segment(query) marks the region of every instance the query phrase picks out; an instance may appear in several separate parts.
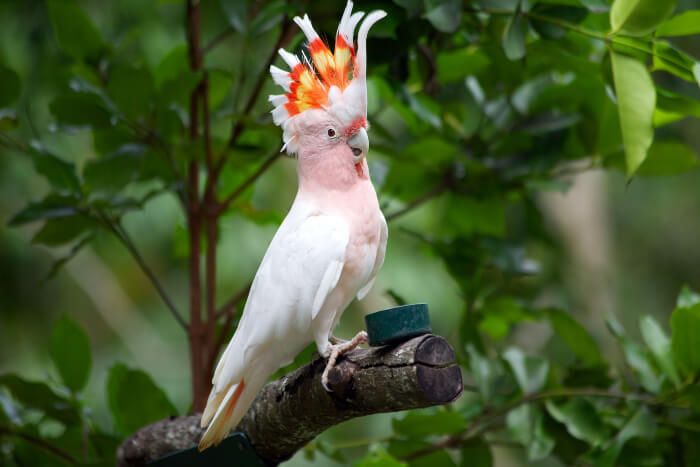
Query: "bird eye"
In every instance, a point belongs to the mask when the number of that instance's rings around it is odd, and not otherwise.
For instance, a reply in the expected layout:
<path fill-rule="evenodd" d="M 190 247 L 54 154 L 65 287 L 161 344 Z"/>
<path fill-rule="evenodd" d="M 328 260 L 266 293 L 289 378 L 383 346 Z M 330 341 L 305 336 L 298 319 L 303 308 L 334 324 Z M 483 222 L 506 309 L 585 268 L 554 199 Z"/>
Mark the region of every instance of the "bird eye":
<path fill-rule="evenodd" d="M 328 136 L 330 137 L 334 137 L 336 134 L 335 130 L 333 128 L 329 128 L 327 131 Z"/>

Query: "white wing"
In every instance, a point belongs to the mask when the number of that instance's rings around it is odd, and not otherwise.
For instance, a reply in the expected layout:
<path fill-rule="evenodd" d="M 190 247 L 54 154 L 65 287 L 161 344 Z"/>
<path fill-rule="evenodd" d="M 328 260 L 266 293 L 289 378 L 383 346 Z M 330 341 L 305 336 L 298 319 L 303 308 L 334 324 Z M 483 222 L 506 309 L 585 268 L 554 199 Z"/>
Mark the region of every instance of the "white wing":
<path fill-rule="evenodd" d="M 243 315 L 236 332 L 219 362 L 213 380 L 215 393 L 221 391 L 231 384 L 240 381 L 249 366 L 263 364 L 274 366 L 273 371 L 293 358 L 311 339 L 311 321 L 322 307 L 329 294 L 337 284 L 344 264 L 345 254 L 349 239 L 349 230 L 346 222 L 337 217 L 325 215 L 314 215 L 296 204 L 271 243 L 254 280 Z"/>
<path fill-rule="evenodd" d="M 372 271 L 366 283 L 357 293 L 357 299 L 361 300 L 368 294 L 375 282 L 376 276 L 384 261 L 388 234 L 388 230 L 386 222 L 382 214 L 382 220 L 380 228 L 380 237 L 375 260 Z"/>

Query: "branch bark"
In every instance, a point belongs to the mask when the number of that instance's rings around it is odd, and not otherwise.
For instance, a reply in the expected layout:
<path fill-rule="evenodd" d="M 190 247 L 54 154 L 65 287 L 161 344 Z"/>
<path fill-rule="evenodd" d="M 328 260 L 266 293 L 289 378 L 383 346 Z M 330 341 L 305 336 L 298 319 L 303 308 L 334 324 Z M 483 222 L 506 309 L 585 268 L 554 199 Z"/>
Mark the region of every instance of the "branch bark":
<path fill-rule="evenodd" d="M 321 384 L 321 377 L 325 364 L 325 359 L 318 359 L 266 385 L 236 430 L 244 433 L 259 456 L 267 463 L 277 464 L 287 459 L 318 435 L 330 427 L 352 418 L 377 413 L 414 409 L 453 402 L 461 395 L 463 388 L 461 373 L 452 348 L 442 337 L 424 334 L 396 346 L 354 350 L 343 357 L 329 375 L 329 385 L 334 393 L 326 393 Z M 200 414 L 181 417 L 173 417 L 157 422 L 142 429 L 123 442 L 118 451 L 117 462 L 121 467 L 141 465 L 176 450 L 185 449 L 197 444 L 203 432 L 199 426 Z"/>

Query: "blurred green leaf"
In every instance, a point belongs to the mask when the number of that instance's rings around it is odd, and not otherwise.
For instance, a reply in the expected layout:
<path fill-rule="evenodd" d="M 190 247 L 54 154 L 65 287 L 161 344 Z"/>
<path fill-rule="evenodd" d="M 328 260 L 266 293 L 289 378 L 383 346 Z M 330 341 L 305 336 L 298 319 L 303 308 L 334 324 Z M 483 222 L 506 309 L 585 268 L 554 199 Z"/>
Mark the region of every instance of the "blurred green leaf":
<path fill-rule="evenodd" d="M 645 389 L 652 393 L 658 393 L 661 386 L 661 380 L 651 363 L 650 360 L 643 347 L 628 337 L 625 332 L 624 329 L 614 315 L 610 314 L 606 317 L 606 323 L 610 331 L 617 339 L 622 346 L 627 364 L 638 374 L 640 382 Z"/>
<path fill-rule="evenodd" d="M 459 467 L 491 467 L 493 464 L 493 456 L 489 444 L 481 437 L 466 441 L 462 444 L 461 455 L 462 460 Z"/>
<path fill-rule="evenodd" d="M 415 438 L 422 438 L 432 435 L 446 435 L 460 433 L 465 427 L 465 423 L 459 412 L 443 410 L 439 410 L 430 414 L 414 412 L 409 412 L 400 419 L 392 419 L 392 425 L 395 433 L 408 437 Z"/>
<path fill-rule="evenodd" d="M 665 21 L 659 25 L 655 32 L 656 37 L 664 37 L 690 35 L 700 33 L 700 10 L 687 10 Z"/>
<path fill-rule="evenodd" d="M 596 13 L 602 13 L 608 11 L 610 7 L 606 0 L 580 0 L 580 3 L 590 10 L 591 12 Z"/>
<path fill-rule="evenodd" d="M 677 299 L 676 307 L 681 308 L 689 308 L 700 302 L 700 295 L 688 287 L 690 286 L 684 283 Z"/>
<path fill-rule="evenodd" d="M 129 369 L 124 364 L 116 364 L 110 369 L 107 384 L 107 395 L 109 407 L 119 432 L 123 435 L 131 434 L 146 425 L 172 415 L 177 415 L 177 411 L 165 394 L 153 381 L 150 376 L 142 371 Z"/>
<path fill-rule="evenodd" d="M 667 71 L 672 74 L 685 80 L 690 82 L 694 82 L 693 67 L 695 64 L 695 60 L 670 43 L 662 40 L 656 40 L 653 44 L 653 64 L 652 71 L 661 70 Z"/>
<path fill-rule="evenodd" d="M 63 382 L 68 388 L 75 392 L 82 390 L 87 383 L 91 368 L 91 352 L 88 337 L 81 327 L 67 315 L 63 315 L 53 326 L 49 342 L 49 354 L 60 375 Z"/>
<path fill-rule="evenodd" d="M 250 23 L 249 34 L 252 38 L 258 36 L 266 32 L 279 24 L 284 17 L 287 6 L 283 0 L 276 0 L 266 4 Z"/>
<path fill-rule="evenodd" d="M 425 0 L 425 18 L 438 30 L 444 33 L 452 33 L 458 28 L 461 22 L 462 8 L 460 0 Z"/>
<path fill-rule="evenodd" d="M 503 357 L 509 364 L 520 387 L 525 394 L 532 394 L 542 389 L 546 381 L 549 370 L 549 362 L 542 357 L 525 355 L 519 348 L 514 347 L 510 347 L 503 353 Z"/>
<path fill-rule="evenodd" d="M 16 115 L 14 111 L 10 109 L 0 109 L 0 132 L 7 132 L 17 128 L 20 124 L 20 122 Z"/>
<path fill-rule="evenodd" d="M 617 459 L 625 444 L 633 438 L 642 437 L 651 440 L 656 432 L 656 423 L 654 417 L 646 407 L 642 406 L 633 414 L 628 418 L 623 427 L 612 440 L 612 444 L 600 455 L 596 457 L 593 465 L 596 467 L 611 467 L 617 464 Z"/>
<path fill-rule="evenodd" d="M 104 158 L 92 160 L 86 164 L 83 175 L 85 180 L 86 186 L 92 191 L 97 191 L 109 193 L 114 193 L 121 190 L 127 185 L 137 179 L 141 171 L 141 169 L 147 149 L 143 146 L 135 144 L 129 144 L 122 147 L 115 152 Z"/>
<path fill-rule="evenodd" d="M 91 231 L 98 225 L 95 222 L 81 215 L 70 216 L 48 219 L 44 224 L 40 230 L 36 232 L 32 239 L 32 243 L 36 243 L 54 247 L 70 243 L 82 235 Z"/>
<path fill-rule="evenodd" d="M 676 387 L 680 386 L 681 380 L 673 358 L 671 342 L 661 327 L 653 317 L 646 315 L 640 319 L 640 329 L 644 341 L 651 351 L 658 365 Z"/>
<path fill-rule="evenodd" d="M 15 399 L 27 408 L 35 408 L 40 410 L 49 417 L 59 421 L 69 426 L 80 423 L 80 415 L 78 409 L 72 405 L 70 400 L 57 394 L 45 383 L 27 381 L 20 377 L 14 374 L 5 374 L 0 376 L 0 387 L 6 387 Z"/>
<path fill-rule="evenodd" d="M 3 83 L 0 86 L 0 109 L 9 105 L 19 98 L 21 94 L 21 82 L 17 73 L 11 69 L 1 64 L 0 65 L 0 83 Z"/>
<path fill-rule="evenodd" d="M 490 235 L 497 237 L 504 237 L 506 229 L 504 200 L 498 198 L 482 199 L 467 198 L 450 195 L 448 198 L 448 205 L 446 209 L 447 222 L 445 226 L 448 230 L 465 235 L 477 234 Z"/>
<path fill-rule="evenodd" d="M 54 28 L 59 47 L 67 53 L 80 60 L 97 57 L 103 46 L 101 35 L 90 19 L 74 0 L 47 0 L 47 6 L 49 17 Z"/>
<path fill-rule="evenodd" d="M 210 70 L 208 74 L 209 82 L 209 105 L 212 110 L 217 109 L 229 92 L 234 81 L 234 79 L 232 75 L 225 70 Z"/>
<path fill-rule="evenodd" d="M 26 207 L 14 215 L 8 223 L 8 225 L 15 226 L 39 220 L 64 217 L 79 214 L 75 207 L 77 200 L 74 196 L 54 194 L 50 194 L 41 201 L 29 203 Z"/>
<path fill-rule="evenodd" d="M 554 447 L 556 443 L 547 432 L 544 426 L 544 419 L 543 414 L 540 408 L 532 404 L 525 404 L 517 407 L 509 412 L 506 418 L 506 423 L 508 430 L 516 441 L 525 446 L 528 461 L 533 462 L 547 457 Z"/>
<path fill-rule="evenodd" d="M 70 127 L 74 127 L 90 126 L 96 128 L 105 128 L 111 125 L 111 117 L 110 113 L 101 102 L 97 96 L 87 93 L 82 92 L 63 95 L 53 99 L 50 104 L 50 110 L 59 124 Z"/>
<path fill-rule="evenodd" d="M 530 19 L 530 23 L 540 36 L 547 39 L 558 39 L 566 35 L 567 29 L 556 24 L 557 20 L 569 24 L 577 24 L 584 20 L 588 13 L 588 9 L 573 6 L 559 5 L 550 5 L 539 3 L 531 10 Z M 538 15 L 543 15 L 548 18 L 553 18 L 554 21 L 550 20 L 546 21 L 537 18 Z"/>
<path fill-rule="evenodd" d="M 442 52 L 438 54 L 436 60 L 438 72 L 438 81 L 442 84 L 460 80 L 467 76 L 476 74 L 486 69 L 490 62 L 489 58 L 479 48 L 473 47 L 466 47 L 458 50 Z"/>
<path fill-rule="evenodd" d="M 248 14 L 248 0 L 218 0 L 221 7 L 224 12 L 229 23 L 237 32 L 244 34 L 247 32 Z"/>
<path fill-rule="evenodd" d="M 107 92 L 119 109 L 128 117 L 133 118 L 146 115 L 154 98 L 155 91 L 153 79 L 147 69 L 128 65 L 120 65 L 111 70 L 109 80 L 107 87 Z"/>
<path fill-rule="evenodd" d="M 685 374 L 694 375 L 700 371 L 700 353 L 697 349 L 697 344 L 700 331 L 700 302 L 689 307 L 679 307 L 674 310 L 671 316 L 671 321 L 672 335 L 671 342 L 673 354 L 675 361 Z"/>
<path fill-rule="evenodd" d="M 687 96 L 657 87 L 657 104 L 654 115 L 654 125 L 658 127 L 681 119 L 688 116 L 700 118 L 700 102 Z"/>
<path fill-rule="evenodd" d="M 641 36 L 650 33 L 657 25 L 668 17 L 674 10 L 676 6 L 676 0 L 615 0 L 610 11 L 610 20 L 613 33 L 621 31 L 627 34 Z"/>
<path fill-rule="evenodd" d="M 166 81 L 174 79 L 179 75 L 190 70 L 189 66 L 188 49 L 186 44 L 178 44 L 171 49 L 161 60 L 153 71 L 153 77 L 157 88 L 160 89 Z"/>
<path fill-rule="evenodd" d="M 565 425 L 568 432 L 574 437 L 588 443 L 593 447 L 601 446 L 608 439 L 610 432 L 599 416 L 595 407 L 585 399 L 580 397 L 575 397 L 562 404 L 555 404 L 551 401 L 546 401 L 546 406 L 547 410 L 552 417 L 559 422 Z"/>
<path fill-rule="evenodd" d="M 355 467 L 399 467 L 406 466 L 406 464 L 398 461 L 381 447 L 376 447 L 369 452 L 364 458 L 354 464 Z"/>
<path fill-rule="evenodd" d="M 637 174 L 645 176 L 657 176 L 670 175 L 682 173 L 692 169 L 698 166 L 698 162 L 697 157 L 691 148 L 679 141 L 654 141 L 649 149 L 647 158 L 639 168 Z"/>
<path fill-rule="evenodd" d="M 479 352 L 474 345 L 468 343 L 467 350 L 469 357 L 469 366 L 471 375 L 474 379 L 480 395 L 484 401 L 490 401 L 494 395 L 495 383 L 504 371 L 500 363 L 496 360 L 491 359 Z"/>
<path fill-rule="evenodd" d="M 75 172 L 75 168 L 73 163 L 65 161 L 50 153 L 42 146 L 38 144 L 31 144 L 31 155 L 35 170 L 46 178 L 50 184 L 58 190 L 76 193 L 80 193 L 80 183 Z"/>
<path fill-rule="evenodd" d="M 42 281 L 43 283 L 53 278 L 61 269 L 66 263 L 72 259 L 86 246 L 93 240 L 95 234 L 91 233 L 84 236 L 77 241 L 70 249 L 68 253 L 60 257 L 54 261 L 48 273 Z"/>
<path fill-rule="evenodd" d="M 490 298 L 485 301 L 480 310 L 483 317 L 479 324 L 479 330 L 487 333 L 494 339 L 499 340 L 506 337 L 510 329 L 511 325 L 527 320 L 532 320 L 532 315 L 520 306 L 513 297 L 505 296 Z"/>
<path fill-rule="evenodd" d="M 598 344 L 595 341 L 585 329 L 565 311 L 557 309 L 547 309 L 542 311 L 552 325 L 555 332 L 584 364 L 592 366 L 600 365 L 604 363 Z"/>
<path fill-rule="evenodd" d="M 526 52 L 525 45 L 525 25 L 522 14 L 517 10 L 510 19 L 504 32 L 502 44 L 506 55 L 509 60 L 518 60 L 524 57 Z"/>
<path fill-rule="evenodd" d="M 627 174 L 630 178 L 645 160 L 649 148 L 653 140 L 653 128 L 652 121 L 656 95 L 655 89 L 649 73 L 643 63 L 619 53 L 611 52 L 611 59 L 620 120 L 626 157 Z"/>

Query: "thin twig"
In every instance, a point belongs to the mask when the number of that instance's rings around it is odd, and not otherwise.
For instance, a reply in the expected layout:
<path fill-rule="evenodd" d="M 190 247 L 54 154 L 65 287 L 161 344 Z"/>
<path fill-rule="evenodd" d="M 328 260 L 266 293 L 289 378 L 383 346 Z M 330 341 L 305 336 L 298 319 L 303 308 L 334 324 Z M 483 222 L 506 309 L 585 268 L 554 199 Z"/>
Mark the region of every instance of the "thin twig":
<path fill-rule="evenodd" d="M 388 222 L 406 214 L 426 202 L 438 196 L 450 188 L 450 184 L 446 183 L 441 183 L 430 191 L 410 202 L 405 206 L 397 211 L 387 215 L 385 220 Z"/>
<path fill-rule="evenodd" d="M 77 459 L 67 452 L 52 444 L 43 439 L 37 437 L 30 434 L 12 430 L 4 427 L 0 427 L 0 435 L 5 435 L 20 438 L 26 441 L 42 448 L 58 456 L 71 463 L 75 464 L 79 463 Z"/>
<path fill-rule="evenodd" d="M 254 173 L 243 182 L 227 197 L 218 205 L 219 212 L 225 211 L 234 200 L 239 196 L 261 176 L 275 161 L 279 159 L 282 153 L 277 151 L 276 151 L 264 161 L 255 173 Z"/>
<path fill-rule="evenodd" d="M 231 27 L 221 32 L 202 48 L 202 54 L 204 55 L 208 53 L 212 49 L 217 46 L 217 45 L 235 32 L 235 30 Z"/>

